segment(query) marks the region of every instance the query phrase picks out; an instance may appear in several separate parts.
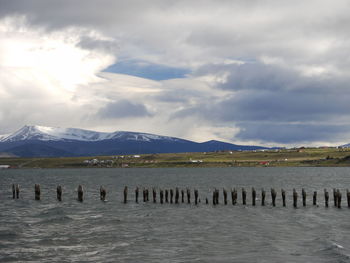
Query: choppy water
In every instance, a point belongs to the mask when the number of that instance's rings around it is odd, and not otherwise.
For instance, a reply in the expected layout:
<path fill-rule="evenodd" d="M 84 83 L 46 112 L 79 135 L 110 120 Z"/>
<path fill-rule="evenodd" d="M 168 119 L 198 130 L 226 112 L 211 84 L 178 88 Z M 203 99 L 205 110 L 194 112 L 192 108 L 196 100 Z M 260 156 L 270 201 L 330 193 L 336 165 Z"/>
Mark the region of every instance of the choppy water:
<path fill-rule="evenodd" d="M 350 168 L 253 168 L 183 169 L 90 169 L 0 170 L 0 262 L 350 262 L 350 210 L 346 206 L 344 189 L 350 186 Z M 199 206 L 184 204 L 153 204 L 152 202 L 135 204 L 133 190 L 136 186 L 159 187 L 166 188 L 185 187 L 198 188 L 202 202 Z M 205 205 L 203 201 L 213 188 L 247 187 L 248 193 L 248 205 L 242 206 L 240 192 L 237 206 L 219 204 L 219 206 Z M 253 185 L 257 189 L 275 187 L 278 191 L 277 207 L 271 207 L 269 191 L 267 191 L 268 206 L 250 206 L 250 189 Z M 334 187 L 343 189 L 343 208 L 324 207 L 322 191 L 326 186 L 330 191 Z M 291 192 L 294 187 L 300 191 L 303 186 L 308 192 L 308 205 L 304 208 L 292 209 Z M 85 199 L 83 203 L 77 202 L 75 190 L 80 183 L 85 187 Z M 20 200 L 12 200 L 11 187 L 12 183 L 19 183 L 21 187 Z M 40 183 L 42 188 L 42 201 L 34 201 L 34 183 Z M 99 197 L 99 185 L 104 185 L 107 189 L 108 202 L 100 202 Z M 286 188 L 288 201 L 286 209 L 281 206 L 280 187 Z M 319 207 L 312 207 L 311 202 L 311 193 L 315 190 L 319 191 Z M 56 187 L 60 183 L 63 187 L 63 203 L 56 202 Z M 129 185 L 129 201 L 126 205 L 122 203 L 122 190 L 125 185 Z"/>

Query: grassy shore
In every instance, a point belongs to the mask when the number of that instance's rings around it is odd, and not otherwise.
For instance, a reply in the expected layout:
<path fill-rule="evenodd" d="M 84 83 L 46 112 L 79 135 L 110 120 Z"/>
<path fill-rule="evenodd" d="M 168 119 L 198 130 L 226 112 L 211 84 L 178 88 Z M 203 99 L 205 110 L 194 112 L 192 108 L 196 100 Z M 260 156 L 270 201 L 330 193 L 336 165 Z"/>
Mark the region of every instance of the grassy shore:
<path fill-rule="evenodd" d="M 117 156 L 74 157 L 54 158 L 0 158 L 0 165 L 9 165 L 14 168 L 79 168 L 104 167 L 117 168 L 140 167 L 234 167 L 238 166 L 245 167 L 263 167 L 312 166 L 350 166 L 350 149 L 324 148 L 308 148 L 304 149 L 281 150 L 261 151 L 227 152 L 191 153 L 163 154 L 149 154 Z"/>

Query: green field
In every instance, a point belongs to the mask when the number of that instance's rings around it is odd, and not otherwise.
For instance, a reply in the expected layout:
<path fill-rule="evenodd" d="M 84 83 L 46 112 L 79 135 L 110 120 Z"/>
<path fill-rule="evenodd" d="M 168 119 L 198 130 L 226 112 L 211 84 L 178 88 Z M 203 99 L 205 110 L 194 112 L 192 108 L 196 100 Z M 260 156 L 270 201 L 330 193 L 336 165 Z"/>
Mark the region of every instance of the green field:
<path fill-rule="evenodd" d="M 244 167 L 289 166 L 350 166 L 350 149 L 324 148 L 306 148 L 304 149 L 290 149 L 282 150 L 231 152 L 188 153 L 166 154 L 145 154 L 137 156 L 132 155 L 118 156 L 108 156 L 60 158 L 0 158 L 0 165 L 9 165 L 13 168 L 78 168 L 105 167 L 116 168 L 139 167 L 227 167 L 240 166 Z M 94 162 L 90 161 L 96 159 Z"/>

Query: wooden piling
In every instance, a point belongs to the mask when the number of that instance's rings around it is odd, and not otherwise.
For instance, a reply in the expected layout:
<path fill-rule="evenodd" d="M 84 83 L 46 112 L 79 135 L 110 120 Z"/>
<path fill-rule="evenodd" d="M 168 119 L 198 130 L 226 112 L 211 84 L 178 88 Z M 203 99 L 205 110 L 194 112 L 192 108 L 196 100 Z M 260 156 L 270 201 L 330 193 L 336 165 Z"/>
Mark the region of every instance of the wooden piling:
<path fill-rule="evenodd" d="M 214 189 L 213 194 L 212 201 L 213 205 L 216 205 L 216 189 Z"/>
<path fill-rule="evenodd" d="M 306 205 L 306 192 L 304 188 L 302 188 L 302 201 L 304 208 Z"/>
<path fill-rule="evenodd" d="M 298 193 L 297 193 L 295 189 L 293 189 L 293 207 L 296 208 L 297 208 Z"/>
<path fill-rule="evenodd" d="M 195 203 L 196 206 L 198 203 L 198 191 L 196 188 L 194 191 Z"/>
<path fill-rule="evenodd" d="M 219 203 L 219 191 L 217 188 L 215 191 L 216 201 L 216 205 L 220 204 Z"/>
<path fill-rule="evenodd" d="M 35 200 L 40 200 L 41 194 L 40 185 L 39 184 L 35 184 L 34 188 L 35 196 Z"/>
<path fill-rule="evenodd" d="M 271 192 L 272 204 L 275 208 L 276 205 L 276 198 L 277 194 L 274 188 L 271 188 Z"/>
<path fill-rule="evenodd" d="M 337 207 L 337 193 L 335 188 L 333 188 L 333 194 L 334 206 Z"/>
<path fill-rule="evenodd" d="M 103 186 L 100 186 L 100 199 L 101 201 L 105 201 L 106 199 L 106 191 Z"/>
<path fill-rule="evenodd" d="M 16 188 L 15 184 L 12 184 L 12 194 L 14 200 L 16 197 Z"/>
<path fill-rule="evenodd" d="M 152 190 L 153 202 L 154 203 L 156 203 L 156 190 L 153 186 Z"/>
<path fill-rule="evenodd" d="M 168 203 L 169 202 L 168 195 L 169 197 L 169 192 L 167 188 L 165 191 L 165 202 Z"/>
<path fill-rule="evenodd" d="M 254 187 L 252 189 L 252 205 L 255 206 L 256 204 L 256 191 Z"/>
<path fill-rule="evenodd" d="M 184 203 L 184 191 L 185 190 L 181 189 L 181 202 Z"/>
<path fill-rule="evenodd" d="M 337 190 L 337 207 L 340 208 L 341 208 L 342 194 L 338 188 Z"/>
<path fill-rule="evenodd" d="M 135 202 L 138 203 L 139 191 L 139 187 L 136 187 L 135 190 Z"/>
<path fill-rule="evenodd" d="M 262 188 L 261 193 L 261 206 L 265 206 L 265 203 L 266 193 L 264 189 L 265 188 Z"/>
<path fill-rule="evenodd" d="M 17 185 L 16 183 L 15 191 L 16 189 L 16 199 L 19 199 L 20 188 L 18 183 Z"/>
<path fill-rule="evenodd" d="M 227 192 L 225 188 L 223 188 L 223 194 L 224 200 L 224 204 L 227 205 Z"/>
<path fill-rule="evenodd" d="M 329 205 L 329 194 L 327 190 L 328 189 L 324 189 L 324 195 L 325 203 L 325 207 L 328 207 Z"/>
<path fill-rule="evenodd" d="M 317 191 L 314 191 L 313 196 L 313 205 L 316 206 L 317 204 Z"/>
<path fill-rule="evenodd" d="M 145 191 L 146 198 L 146 202 L 150 201 L 149 200 L 149 191 L 147 187 Z"/>
<path fill-rule="evenodd" d="M 208 198 L 206 196 L 206 204 L 209 204 Z"/>
<path fill-rule="evenodd" d="M 146 202 L 146 190 L 147 189 L 143 188 L 143 202 Z"/>
<path fill-rule="evenodd" d="M 164 197 L 164 193 L 163 190 L 160 190 L 160 203 L 163 204 L 163 203 L 164 199 L 163 201 Z"/>
<path fill-rule="evenodd" d="M 61 185 L 58 185 L 56 189 L 57 196 L 57 200 L 60 201 L 62 201 L 62 189 Z"/>
<path fill-rule="evenodd" d="M 191 202 L 191 192 L 189 188 L 187 188 L 186 191 L 187 199 L 187 203 L 190 204 Z"/>
<path fill-rule="evenodd" d="M 246 191 L 243 187 L 242 189 L 242 201 L 243 205 L 246 205 Z"/>
<path fill-rule="evenodd" d="M 123 202 L 126 203 L 127 203 L 128 188 L 126 185 L 124 188 L 123 194 L 124 198 Z"/>
<path fill-rule="evenodd" d="M 173 198 L 174 194 L 173 189 L 170 189 L 170 203 L 173 203 Z"/>
<path fill-rule="evenodd" d="M 286 207 L 286 193 L 284 189 L 281 189 L 282 201 L 283 207 Z"/>
<path fill-rule="evenodd" d="M 76 199 L 80 202 L 83 202 L 83 187 L 80 185 L 79 185 L 77 190 L 78 194 L 78 199 Z"/>
<path fill-rule="evenodd" d="M 237 198 L 238 196 L 237 191 L 234 187 L 233 191 L 231 188 L 231 193 L 232 205 L 236 205 L 237 203 Z"/>
<path fill-rule="evenodd" d="M 348 189 L 347 190 L 347 202 L 349 209 L 350 207 L 350 193 Z"/>
<path fill-rule="evenodd" d="M 176 187 L 175 192 L 175 204 L 178 204 L 179 202 L 179 189 L 180 188 Z"/>

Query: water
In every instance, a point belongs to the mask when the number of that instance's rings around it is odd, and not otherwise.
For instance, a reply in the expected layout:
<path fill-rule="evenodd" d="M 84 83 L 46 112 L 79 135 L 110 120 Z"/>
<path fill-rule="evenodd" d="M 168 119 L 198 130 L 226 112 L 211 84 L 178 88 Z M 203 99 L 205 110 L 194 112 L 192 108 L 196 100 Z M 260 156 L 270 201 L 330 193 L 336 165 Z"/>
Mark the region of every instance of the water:
<path fill-rule="evenodd" d="M 0 262 L 350 262 L 350 209 L 346 208 L 345 188 L 350 186 L 350 168 L 201 168 L 193 169 L 60 169 L 32 170 L 0 170 Z M 202 201 L 201 205 L 145 203 L 135 204 L 133 190 L 137 185 L 152 187 L 197 187 Z M 222 205 L 222 191 L 220 194 L 221 204 L 215 207 L 204 204 L 205 197 L 211 198 L 209 192 L 215 187 L 234 187 L 247 187 L 247 206 L 242 205 L 240 192 L 237 206 Z M 323 190 L 326 186 L 330 192 L 333 187 L 343 189 L 343 209 L 338 209 L 333 207 L 325 208 L 323 204 Z M 308 207 L 292 209 L 291 192 L 294 187 L 300 192 L 303 186 L 308 192 Z M 258 190 L 259 199 L 261 186 L 267 190 L 267 206 L 251 206 L 250 186 Z M 19 183 L 21 187 L 20 200 L 12 200 L 11 187 L 12 183 Z M 76 202 L 76 189 L 79 183 L 85 186 L 84 203 Z M 278 189 L 277 207 L 272 207 L 269 192 L 270 186 Z M 42 201 L 34 201 L 34 183 L 40 183 L 42 190 Z M 107 202 L 100 202 L 99 197 L 99 185 L 104 185 L 107 189 Z M 280 190 L 283 186 L 287 192 L 287 208 L 281 207 Z M 63 187 L 63 203 L 56 202 L 56 187 L 60 183 Z M 122 192 L 125 185 L 129 186 L 129 201 L 126 205 L 122 203 Z M 319 207 L 312 207 L 311 194 L 315 189 L 319 192 L 318 199 Z"/>

